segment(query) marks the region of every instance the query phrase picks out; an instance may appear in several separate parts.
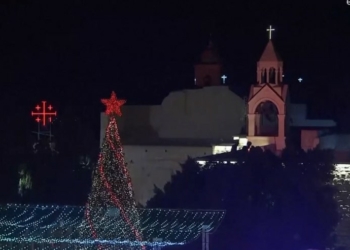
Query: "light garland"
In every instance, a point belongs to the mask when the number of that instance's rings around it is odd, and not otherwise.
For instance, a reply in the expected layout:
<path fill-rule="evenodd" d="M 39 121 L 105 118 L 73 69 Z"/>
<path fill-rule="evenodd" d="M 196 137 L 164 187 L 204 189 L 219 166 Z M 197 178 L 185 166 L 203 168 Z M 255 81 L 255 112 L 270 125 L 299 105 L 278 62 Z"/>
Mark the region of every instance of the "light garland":
<path fill-rule="evenodd" d="M 182 245 L 197 238 L 201 235 L 203 226 L 208 226 L 208 231 L 213 232 L 220 224 L 225 214 L 224 211 L 171 210 L 159 209 L 136 209 L 140 219 L 140 230 L 143 236 L 143 242 L 129 240 L 130 229 L 122 217 L 109 209 L 101 208 L 96 211 L 103 218 L 100 222 L 95 224 L 96 230 L 103 233 L 96 239 L 91 235 L 90 226 L 84 218 L 85 207 L 63 206 L 37 206 L 13 204 L 8 204 L 4 206 L 0 206 L 0 249 L 33 249 L 26 245 L 40 244 L 40 248 L 34 249 L 54 249 L 52 244 L 57 245 L 57 249 L 69 249 L 73 246 L 79 246 L 85 249 L 89 249 L 97 244 L 104 245 L 103 249 L 108 249 L 109 245 L 112 249 L 117 245 L 139 246 L 141 245 L 152 246 L 157 246 Z M 162 240 L 158 242 L 153 241 L 157 238 Z M 1 244 L 1 242 L 6 242 L 6 247 Z M 18 247 L 21 243 L 25 246 Z"/>
<path fill-rule="evenodd" d="M 91 229 L 88 236 L 92 236 L 96 239 L 100 238 L 100 234 L 112 240 L 119 233 L 115 231 L 110 231 L 108 235 L 105 234 L 105 228 L 100 226 L 101 222 L 105 217 L 105 213 L 101 213 L 101 208 L 105 208 L 112 213 L 119 213 L 124 222 L 125 226 L 122 227 L 125 239 L 127 239 L 131 242 L 143 242 L 143 237 L 140 228 L 139 216 L 136 207 L 136 203 L 133 196 L 133 190 L 130 176 L 126 166 L 116 120 L 116 115 L 121 116 L 120 108 L 126 101 L 117 99 L 116 95 L 113 91 L 110 99 L 102 99 L 101 102 L 107 106 L 106 113 L 109 117 L 109 123 L 107 127 L 96 170 L 93 177 L 92 188 L 85 211 L 86 222 Z M 107 223 L 113 220 L 110 218 Z M 102 222 L 104 224 L 107 222 Z"/>
<path fill-rule="evenodd" d="M 335 185 L 338 191 L 336 197 L 338 203 L 338 207 L 341 219 L 337 226 L 336 230 L 337 240 L 338 243 L 347 242 L 349 238 L 350 213 L 350 191 L 349 193 L 350 187 L 350 164 L 336 164 L 334 172 L 333 171 L 334 177 L 333 184 Z"/>

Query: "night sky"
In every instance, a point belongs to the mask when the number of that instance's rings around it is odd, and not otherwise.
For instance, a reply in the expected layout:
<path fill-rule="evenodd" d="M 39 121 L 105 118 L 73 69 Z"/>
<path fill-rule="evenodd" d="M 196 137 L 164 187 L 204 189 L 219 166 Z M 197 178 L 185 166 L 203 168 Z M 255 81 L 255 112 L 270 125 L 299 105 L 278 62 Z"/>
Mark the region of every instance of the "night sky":
<path fill-rule="evenodd" d="M 228 77 L 228 82 L 241 96 L 248 95 L 248 88 L 256 79 L 256 64 L 268 40 L 267 27 L 272 24 L 276 30 L 273 35 L 275 46 L 285 62 L 285 80 L 291 86 L 294 101 L 306 101 L 310 106 L 311 116 L 333 117 L 341 122 L 341 127 L 347 128 L 350 104 L 350 9 L 345 0 L 319 1 L 280 1 L 276 0 L 226 1 L 132 1 L 128 7 L 120 1 L 92 1 L 72 0 L 68 1 L 8 1 L 0 5 L 0 68 L 2 127 L 2 155 L 29 144 L 25 135 L 36 125 L 30 114 L 36 104 L 45 99 L 55 106 L 62 118 L 69 109 L 74 116 L 80 117 L 91 126 L 98 137 L 99 131 L 99 112 L 104 109 L 99 100 L 109 96 L 114 89 L 118 96 L 127 99 L 129 104 L 158 104 L 170 91 L 186 88 L 193 88 L 193 65 L 206 46 L 211 35 L 225 63 L 225 72 Z M 302 83 L 297 82 L 298 77 L 305 79 Z"/>

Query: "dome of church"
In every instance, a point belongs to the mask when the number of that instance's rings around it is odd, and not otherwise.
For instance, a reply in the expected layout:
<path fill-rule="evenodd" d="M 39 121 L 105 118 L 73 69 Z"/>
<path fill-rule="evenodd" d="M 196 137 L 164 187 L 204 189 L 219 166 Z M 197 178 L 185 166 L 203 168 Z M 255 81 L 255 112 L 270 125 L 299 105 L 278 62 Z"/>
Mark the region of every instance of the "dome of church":
<path fill-rule="evenodd" d="M 204 52 L 202 53 L 201 58 L 201 63 L 205 63 L 212 64 L 220 63 L 221 61 L 221 59 L 219 55 L 212 42 L 210 42 L 208 46 Z"/>

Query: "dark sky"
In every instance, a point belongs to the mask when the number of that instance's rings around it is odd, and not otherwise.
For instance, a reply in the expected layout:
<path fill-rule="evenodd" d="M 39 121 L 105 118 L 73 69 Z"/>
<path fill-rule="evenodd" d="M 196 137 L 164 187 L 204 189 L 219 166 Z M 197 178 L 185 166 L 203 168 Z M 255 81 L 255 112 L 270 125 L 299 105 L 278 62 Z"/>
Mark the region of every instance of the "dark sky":
<path fill-rule="evenodd" d="M 234 86 L 238 92 L 247 95 L 248 86 L 256 80 L 256 64 L 268 40 L 266 29 L 270 24 L 275 27 L 274 42 L 285 63 L 286 80 L 292 87 L 294 100 L 307 99 L 314 113 L 325 116 L 332 114 L 337 116 L 350 108 L 350 61 L 350 9 L 345 0 L 307 1 L 254 0 L 248 1 L 133 1 L 127 6 L 119 1 L 85 1 L 81 0 L 59 1 L 8 1 L 0 5 L 0 77 L 2 100 L 3 131 L 7 131 L 4 141 L 12 139 L 11 133 L 18 135 L 19 131 L 29 131 L 33 124 L 30 112 L 38 102 L 44 99 L 50 101 L 61 114 L 74 106 L 74 111 L 96 126 L 99 122 L 99 112 L 103 109 L 99 98 L 109 96 L 111 90 L 115 90 L 118 96 L 127 99 L 129 104 L 158 103 L 171 90 L 193 87 L 193 64 L 206 46 L 211 33 L 224 61 L 230 85 Z M 305 78 L 301 84 L 296 79 L 300 77 Z"/>

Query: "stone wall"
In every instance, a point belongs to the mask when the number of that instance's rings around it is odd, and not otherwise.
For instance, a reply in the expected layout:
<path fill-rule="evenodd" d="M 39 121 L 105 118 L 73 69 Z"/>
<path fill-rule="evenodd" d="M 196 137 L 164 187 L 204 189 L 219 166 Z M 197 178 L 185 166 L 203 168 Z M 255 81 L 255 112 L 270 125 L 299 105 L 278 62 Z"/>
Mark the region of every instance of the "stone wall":
<path fill-rule="evenodd" d="M 154 196 L 154 187 L 156 186 L 161 189 L 163 189 L 165 184 L 171 180 L 171 176 L 181 169 L 180 164 L 187 160 L 188 156 L 197 157 L 212 154 L 212 146 L 204 147 L 195 147 L 173 146 L 133 146 L 125 145 L 124 148 L 126 162 L 132 179 L 136 202 L 145 205 L 149 199 Z"/>

